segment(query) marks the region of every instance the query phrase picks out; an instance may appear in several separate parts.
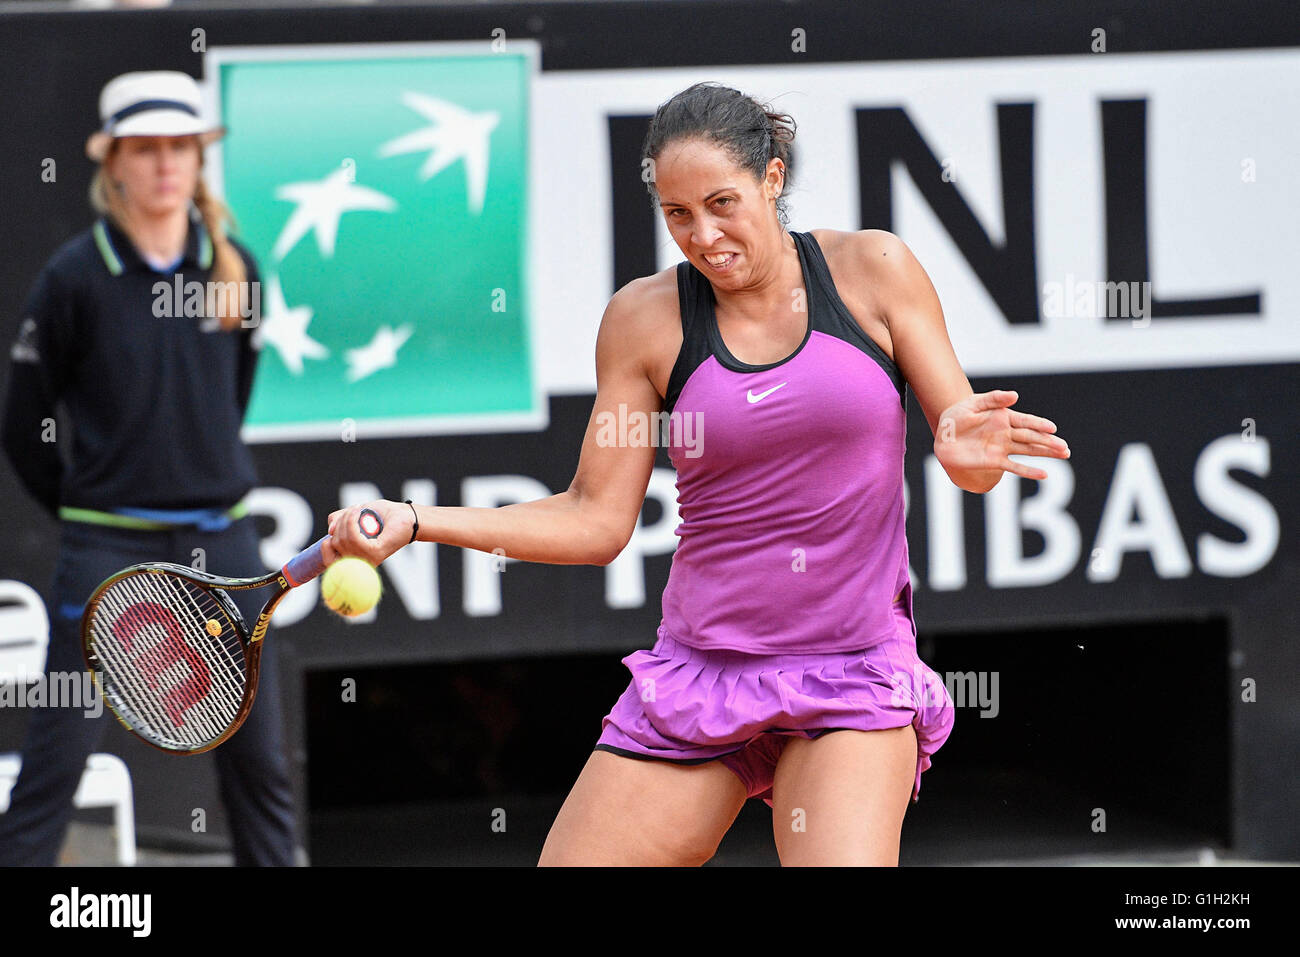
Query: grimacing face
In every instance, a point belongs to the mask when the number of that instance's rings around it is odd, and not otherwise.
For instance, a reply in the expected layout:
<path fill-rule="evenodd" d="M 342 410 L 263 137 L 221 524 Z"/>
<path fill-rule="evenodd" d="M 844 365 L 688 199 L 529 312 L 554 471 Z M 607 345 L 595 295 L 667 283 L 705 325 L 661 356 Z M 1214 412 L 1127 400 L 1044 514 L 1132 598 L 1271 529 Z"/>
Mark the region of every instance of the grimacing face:
<path fill-rule="evenodd" d="M 202 159 L 198 136 L 131 136 L 118 138 L 103 165 L 112 182 L 121 183 L 124 200 L 129 210 L 147 217 L 165 216 L 181 208 L 187 208 L 195 193 Z"/>
<path fill-rule="evenodd" d="M 751 172 L 737 165 L 723 148 L 705 139 L 672 140 L 661 152 L 654 165 L 655 184 L 668 231 L 687 259 L 717 287 L 739 290 L 758 283 L 772 270 L 782 251 L 782 227 L 776 213 L 775 200 L 784 184 L 785 166 L 778 158 L 769 162 L 764 180 L 756 180 Z"/>

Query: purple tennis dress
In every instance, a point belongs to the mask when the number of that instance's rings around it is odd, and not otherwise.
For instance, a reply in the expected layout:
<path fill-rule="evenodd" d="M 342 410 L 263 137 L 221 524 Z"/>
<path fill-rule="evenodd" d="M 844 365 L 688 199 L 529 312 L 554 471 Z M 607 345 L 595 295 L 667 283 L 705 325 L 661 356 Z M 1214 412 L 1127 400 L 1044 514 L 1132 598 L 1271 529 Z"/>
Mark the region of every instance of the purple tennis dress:
<path fill-rule="evenodd" d="M 799 252 L 808 309 L 808 331 L 795 353 L 773 364 L 749 365 L 731 355 L 717 330 L 712 285 L 690 262 L 682 262 L 677 271 L 684 341 L 670 379 L 664 410 L 671 413 L 669 455 L 676 469 L 680 522 L 656 645 L 623 658 L 633 680 L 604 720 L 597 750 L 689 764 L 719 759 L 743 780 L 750 796 L 771 802 L 775 762 L 792 734 L 812 738 L 836 729 L 877 730 L 914 725 L 919 746 L 913 801 L 918 799 L 921 774 L 953 728 L 954 705 L 941 679 L 917 657 L 904 511 L 905 383 L 897 367 L 861 329 L 836 293 L 823 253 L 810 233 L 791 232 Z"/>

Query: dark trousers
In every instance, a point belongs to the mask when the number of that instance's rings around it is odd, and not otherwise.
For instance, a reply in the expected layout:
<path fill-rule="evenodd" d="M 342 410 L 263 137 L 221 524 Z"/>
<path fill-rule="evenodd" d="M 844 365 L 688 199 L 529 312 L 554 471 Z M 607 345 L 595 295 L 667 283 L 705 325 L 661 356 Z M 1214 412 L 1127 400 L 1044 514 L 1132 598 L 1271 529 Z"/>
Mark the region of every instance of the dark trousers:
<path fill-rule="evenodd" d="M 250 577 L 266 573 L 258 554 L 258 541 L 252 518 L 242 518 L 220 532 L 204 532 L 191 528 L 163 531 L 126 530 L 75 522 L 62 522 L 59 554 L 49 609 L 51 628 L 46 672 L 85 673 L 79 630 L 81 609 L 99 583 L 124 567 L 147 561 L 169 561 L 193 567 L 200 548 L 207 571 L 227 577 Z M 284 748 L 277 643 L 273 634 L 266 639 L 261 659 L 259 689 L 248 719 L 234 735 L 214 751 L 222 798 L 228 814 L 236 865 L 293 865 L 295 848 L 293 794 Z M 31 708 L 22 757 L 22 772 L 12 791 L 9 811 L 0 816 L 0 865 L 54 866 L 74 810 L 72 802 L 88 756 L 99 747 L 107 723 L 114 720 L 106 705 L 97 717 L 87 717 L 83 708 Z M 230 592 L 250 627 L 271 589 Z M 187 774 L 185 755 L 171 758 L 177 776 Z"/>

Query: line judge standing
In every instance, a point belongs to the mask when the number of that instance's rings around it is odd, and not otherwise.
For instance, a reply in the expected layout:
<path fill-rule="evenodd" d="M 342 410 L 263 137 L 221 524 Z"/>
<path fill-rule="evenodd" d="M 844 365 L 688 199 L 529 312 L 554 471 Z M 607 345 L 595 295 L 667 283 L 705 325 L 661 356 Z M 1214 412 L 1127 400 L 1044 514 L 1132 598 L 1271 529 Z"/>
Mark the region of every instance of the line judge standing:
<path fill-rule="evenodd" d="M 210 193 L 201 175 L 203 148 L 225 132 L 200 116 L 200 92 L 193 78 L 178 72 L 139 72 L 120 75 L 105 85 L 100 98 L 101 128 L 87 139 L 86 154 L 99 165 L 90 192 L 99 219 L 56 251 L 38 275 L 19 320 L 0 440 L 24 488 L 59 524 L 59 549 L 50 605 L 51 634 L 46 668 L 49 673 L 84 673 L 79 627 L 83 605 L 98 584 L 123 567 L 146 561 L 196 562 L 233 577 L 263 574 L 257 533 L 242 501 L 257 481 L 253 460 L 239 433 L 249 400 L 257 357 L 252 342 L 257 266 L 247 250 L 225 235 L 226 207 Z M 237 865 L 292 865 L 296 851 L 293 793 L 284 750 L 276 642 L 264 649 L 259 692 L 250 716 L 239 732 L 214 752 Z M 99 745 L 110 713 L 88 718 L 82 709 L 45 707 L 30 711 L 21 770 L 6 814 L 0 816 L 0 865 L 53 865 L 62 847 L 85 760 Z M 234 283 L 239 295 L 209 301 L 210 315 L 195 318 L 173 308 L 156 310 L 156 284 L 196 283 Z M 72 440 L 49 441 L 59 403 L 72 429 Z M 258 596 L 241 591 L 232 595 L 248 620 L 256 619 Z M 171 770 L 180 776 L 189 772 L 184 758 L 176 758 Z"/>

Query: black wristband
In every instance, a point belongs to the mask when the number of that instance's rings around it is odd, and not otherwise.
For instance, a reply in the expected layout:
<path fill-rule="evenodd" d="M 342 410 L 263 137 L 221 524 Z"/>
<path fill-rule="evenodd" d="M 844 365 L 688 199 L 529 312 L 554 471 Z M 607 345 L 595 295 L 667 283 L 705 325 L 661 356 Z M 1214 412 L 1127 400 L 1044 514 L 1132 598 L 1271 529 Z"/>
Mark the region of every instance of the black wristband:
<path fill-rule="evenodd" d="M 414 525 L 411 538 L 408 544 L 415 543 L 419 528 L 418 515 L 411 500 L 403 500 L 406 504 L 411 505 L 414 517 Z"/>

